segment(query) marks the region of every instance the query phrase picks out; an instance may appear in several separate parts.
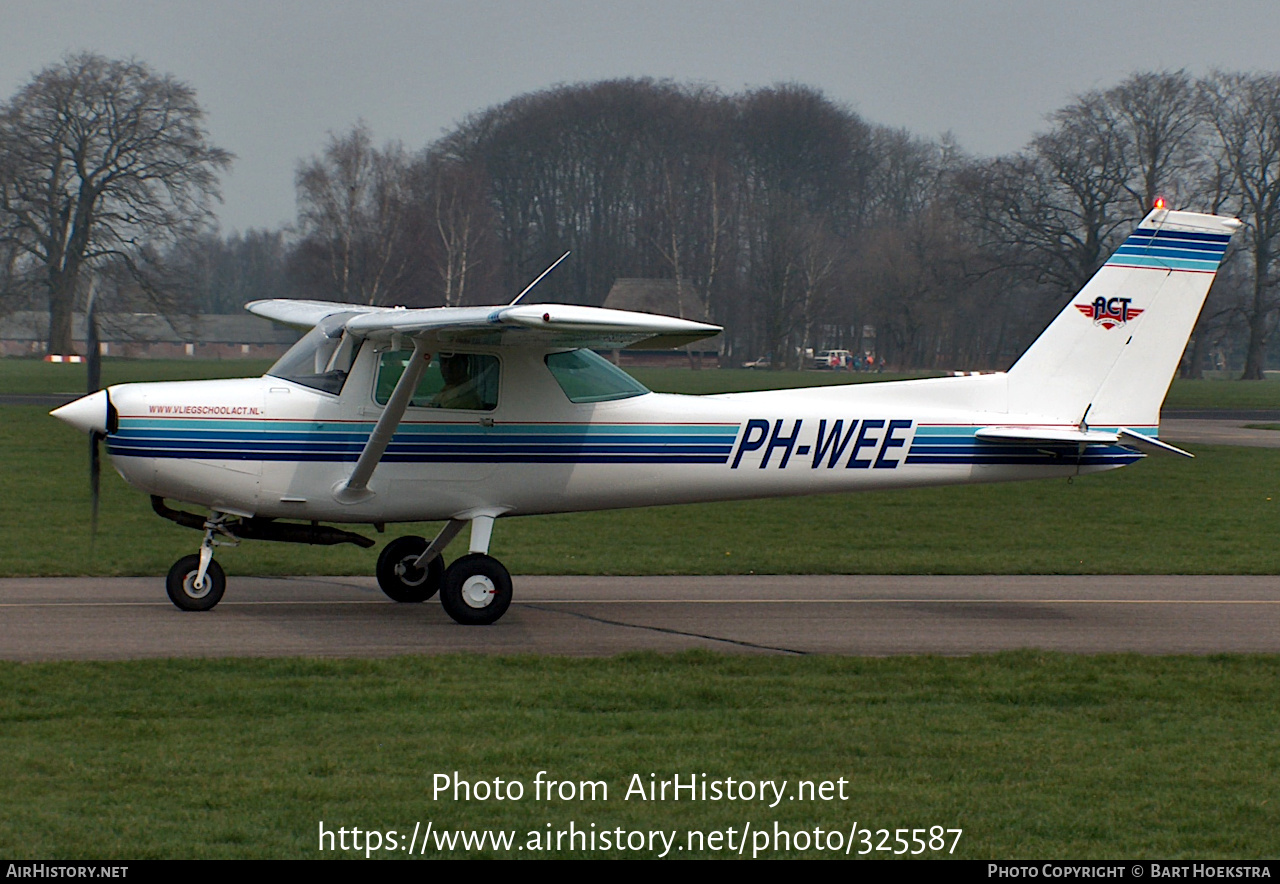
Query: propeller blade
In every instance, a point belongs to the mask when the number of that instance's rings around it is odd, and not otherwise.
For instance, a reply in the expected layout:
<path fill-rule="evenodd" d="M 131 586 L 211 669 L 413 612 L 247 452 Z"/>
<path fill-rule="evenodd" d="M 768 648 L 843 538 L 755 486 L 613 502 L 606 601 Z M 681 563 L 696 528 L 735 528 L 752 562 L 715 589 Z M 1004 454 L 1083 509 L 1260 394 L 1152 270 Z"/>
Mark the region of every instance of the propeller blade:
<path fill-rule="evenodd" d="M 90 277 L 86 311 L 86 321 L 87 393 L 92 394 L 101 389 L 101 374 L 100 339 L 97 320 L 96 285 L 96 277 Z M 94 431 L 90 433 L 89 471 L 91 500 L 91 545 L 96 538 L 99 508 L 100 472 L 100 441 L 105 437 L 105 433 Z M 109 429 L 110 398 L 107 394 L 107 423 Z"/>
<path fill-rule="evenodd" d="M 96 536 L 98 522 L 100 477 L 100 455 L 99 444 L 104 435 L 95 432 L 90 434 L 89 470 L 91 501 L 91 535 Z"/>

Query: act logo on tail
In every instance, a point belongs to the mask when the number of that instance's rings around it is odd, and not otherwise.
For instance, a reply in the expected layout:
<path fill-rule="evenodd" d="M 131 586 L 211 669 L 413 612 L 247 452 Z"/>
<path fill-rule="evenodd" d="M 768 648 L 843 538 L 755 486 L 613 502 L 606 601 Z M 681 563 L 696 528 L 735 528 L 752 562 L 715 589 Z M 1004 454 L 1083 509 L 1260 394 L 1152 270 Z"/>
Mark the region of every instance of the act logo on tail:
<path fill-rule="evenodd" d="M 1099 297 L 1090 303 L 1073 305 L 1084 315 L 1092 319 L 1095 324 L 1107 329 L 1125 325 L 1130 320 L 1136 318 L 1144 312 L 1142 309 L 1136 309 L 1129 306 L 1132 299 L 1115 297 L 1108 299 L 1103 297 Z"/>

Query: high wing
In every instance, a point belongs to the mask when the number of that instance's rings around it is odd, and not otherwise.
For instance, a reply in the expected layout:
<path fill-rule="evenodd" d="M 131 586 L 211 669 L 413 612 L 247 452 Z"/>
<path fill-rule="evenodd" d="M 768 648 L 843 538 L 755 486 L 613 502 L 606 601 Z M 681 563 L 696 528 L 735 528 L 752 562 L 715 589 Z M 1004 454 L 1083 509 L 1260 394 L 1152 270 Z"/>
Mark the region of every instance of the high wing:
<path fill-rule="evenodd" d="M 718 326 L 660 315 L 563 304 L 538 304 L 488 308 L 427 308 L 353 317 L 347 324 L 348 330 L 358 335 L 377 338 L 398 333 L 429 344 L 522 345 L 608 349 L 675 347 L 713 336 L 723 331 Z"/>
<path fill-rule="evenodd" d="M 339 313 L 362 313 L 383 312 L 390 308 L 357 305 L 337 302 L 312 300 L 266 299 L 247 303 L 244 308 L 254 314 L 288 326 L 305 330 L 311 329 L 327 317 Z"/>
<path fill-rule="evenodd" d="M 320 301 L 263 300 L 245 305 L 254 314 L 293 326 L 311 326 L 336 313 L 357 313 L 344 324 L 349 333 L 363 338 L 388 339 L 395 334 L 419 342 L 429 349 L 460 345 L 503 346 L 529 345 L 551 348 L 652 349 L 676 347 L 713 336 L 723 331 L 719 326 L 654 314 L 561 304 L 412 309 L 362 306 Z"/>

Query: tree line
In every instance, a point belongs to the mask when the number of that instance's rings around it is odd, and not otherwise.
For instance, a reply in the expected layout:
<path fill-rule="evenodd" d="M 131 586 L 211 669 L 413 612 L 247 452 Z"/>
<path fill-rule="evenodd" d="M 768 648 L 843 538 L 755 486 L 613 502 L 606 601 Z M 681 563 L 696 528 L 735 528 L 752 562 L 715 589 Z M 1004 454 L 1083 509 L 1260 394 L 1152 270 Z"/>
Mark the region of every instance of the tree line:
<path fill-rule="evenodd" d="M 1276 253 L 1280 243 L 1280 76 L 1220 72 L 1198 79 L 1184 71 L 1138 72 L 1113 88 L 1085 93 L 1046 117 L 1046 129 L 1016 154 L 973 157 L 948 136 L 930 138 L 873 123 L 807 85 L 783 84 L 737 94 L 667 81 L 628 79 L 563 86 L 527 94 L 469 116 L 438 141 L 414 151 L 394 142 L 379 145 L 363 122 L 337 134 L 296 168 L 297 222 L 288 229 L 222 236 L 212 226 L 217 174 L 232 158 L 209 142 L 191 89 L 136 62 L 114 62 L 85 53 L 47 69 L 0 109 L 0 294 L 6 305 L 41 305 L 50 309 L 50 350 L 69 348 L 69 317 L 83 269 L 91 267 L 116 303 L 229 313 L 253 298 L 285 296 L 416 306 L 505 303 L 566 250 L 574 255 L 538 286 L 537 299 L 599 305 L 619 277 L 671 279 L 683 312 L 725 325 L 724 358 L 730 364 L 769 353 L 777 364 L 799 365 L 806 348 L 873 348 L 895 368 L 1004 368 L 1094 272 L 1160 195 L 1170 207 L 1235 214 L 1244 221 L 1189 348 L 1186 370 L 1231 367 L 1257 379 L 1276 352 Z"/>

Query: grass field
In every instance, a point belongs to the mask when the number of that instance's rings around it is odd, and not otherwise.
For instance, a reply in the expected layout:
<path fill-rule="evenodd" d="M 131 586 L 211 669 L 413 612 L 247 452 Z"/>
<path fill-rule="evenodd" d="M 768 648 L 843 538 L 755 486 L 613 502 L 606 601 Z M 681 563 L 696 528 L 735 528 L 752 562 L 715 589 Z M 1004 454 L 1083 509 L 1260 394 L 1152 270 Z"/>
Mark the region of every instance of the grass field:
<path fill-rule="evenodd" d="M 406 841 L 415 821 L 441 828 L 511 829 L 524 845 L 527 831 L 566 827 L 676 830 L 683 844 L 689 829 L 831 829 L 962 828 L 956 858 L 1156 858 L 1273 857 L 1280 851 L 1280 815 L 1272 773 L 1280 729 L 1280 682 L 1274 658 L 1085 658 L 1023 652 L 965 659 L 760 658 L 697 654 L 589 660 L 514 658 L 477 660 L 459 657 L 350 661 L 250 660 L 0 665 L 0 854 L 10 858 L 317 857 L 318 825 L 399 831 Z M 622 800 L 632 774 L 723 779 L 847 780 L 846 800 L 699 802 Z M 432 774 L 456 772 L 468 780 L 518 779 L 528 790 L 522 801 L 434 800 Z M 608 801 L 537 801 L 531 795 L 538 770 L 555 779 L 605 781 Z M 487 849 L 469 855 L 530 855 Z"/>
<path fill-rule="evenodd" d="M 1175 379 L 1164 404 L 1165 410 L 1186 409 L 1270 409 L 1280 408 L 1280 379 L 1272 377 L 1265 381 L 1211 380 L 1191 380 Z"/>

